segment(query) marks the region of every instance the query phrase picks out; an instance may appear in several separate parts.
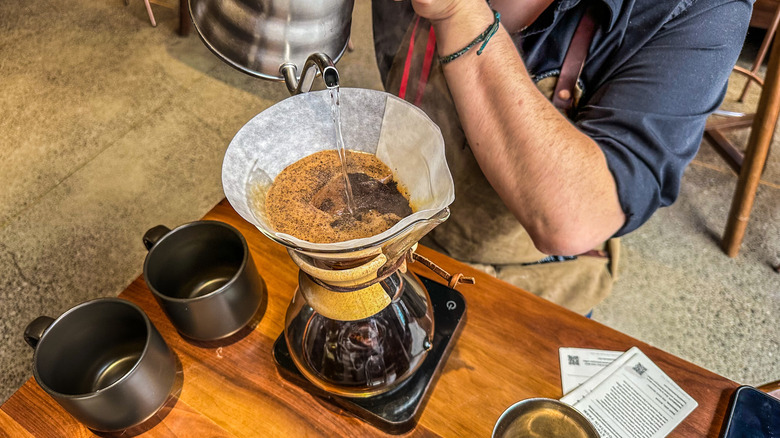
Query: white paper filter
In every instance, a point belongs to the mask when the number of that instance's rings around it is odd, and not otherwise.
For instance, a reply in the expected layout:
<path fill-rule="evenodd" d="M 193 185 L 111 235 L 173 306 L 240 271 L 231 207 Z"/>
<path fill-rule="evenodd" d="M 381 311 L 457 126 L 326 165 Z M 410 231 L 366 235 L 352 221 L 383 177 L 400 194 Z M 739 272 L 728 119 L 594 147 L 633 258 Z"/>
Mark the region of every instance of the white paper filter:
<path fill-rule="evenodd" d="M 303 241 L 287 234 L 275 232 L 267 221 L 264 208 L 265 195 L 277 174 L 293 162 L 318 151 L 336 148 L 336 133 L 331 114 L 331 99 L 328 90 L 300 94 L 286 99 L 261 112 L 240 129 L 229 145 L 223 163 L 222 175 L 223 189 L 228 200 L 237 212 L 267 235 L 295 247 L 322 251 L 358 248 L 371 245 L 392 235 L 414 222 L 430 218 L 454 201 L 454 184 L 446 162 L 444 144 L 439 128 L 418 108 L 390 94 L 374 90 L 342 88 L 340 92 L 340 105 L 343 137 L 347 149 L 373 153 L 392 170 L 397 180 L 409 190 L 411 203 L 418 211 L 406 217 L 390 229 L 372 237 L 328 244 L 317 244 Z"/>

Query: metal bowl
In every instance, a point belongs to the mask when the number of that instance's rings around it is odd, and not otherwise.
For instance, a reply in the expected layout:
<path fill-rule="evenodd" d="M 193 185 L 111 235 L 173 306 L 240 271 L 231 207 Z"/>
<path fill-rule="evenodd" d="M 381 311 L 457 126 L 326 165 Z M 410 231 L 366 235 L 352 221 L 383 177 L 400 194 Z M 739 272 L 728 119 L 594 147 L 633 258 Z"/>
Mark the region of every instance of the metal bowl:
<path fill-rule="evenodd" d="M 569 405 L 554 399 L 540 398 L 533 398 L 520 401 L 509 407 L 499 418 L 493 430 L 492 438 L 543 438 L 556 437 L 579 438 L 599 438 L 599 434 L 590 422 L 578 411 Z"/>

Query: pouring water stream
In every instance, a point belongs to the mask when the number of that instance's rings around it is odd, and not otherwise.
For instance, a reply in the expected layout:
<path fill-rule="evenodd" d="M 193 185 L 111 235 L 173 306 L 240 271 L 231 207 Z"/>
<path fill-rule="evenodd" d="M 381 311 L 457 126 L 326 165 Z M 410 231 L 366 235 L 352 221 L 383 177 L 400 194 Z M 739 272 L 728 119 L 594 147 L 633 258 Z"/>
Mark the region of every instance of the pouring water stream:
<path fill-rule="evenodd" d="M 346 149 L 342 133 L 341 118 L 339 104 L 339 85 L 328 86 L 331 99 L 331 108 L 333 121 L 335 126 L 337 150 L 339 155 L 345 184 L 346 204 L 350 215 L 354 214 L 356 210 L 352 190 L 351 184 L 349 180 L 347 169 L 347 160 Z"/>

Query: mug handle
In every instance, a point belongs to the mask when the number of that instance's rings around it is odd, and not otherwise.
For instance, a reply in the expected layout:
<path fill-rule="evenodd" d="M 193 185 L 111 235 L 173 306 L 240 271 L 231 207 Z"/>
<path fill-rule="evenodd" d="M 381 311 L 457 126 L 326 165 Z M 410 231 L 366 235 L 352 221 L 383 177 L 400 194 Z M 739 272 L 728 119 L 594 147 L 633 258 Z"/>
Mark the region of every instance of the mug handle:
<path fill-rule="evenodd" d="M 24 339 L 29 346 L 35 349 L 38 343 L 43 336 L 45 332 L 55 320 L 53 318 L 46 316 L 40 316 L 28 324 L 24 332 Z"/>
<path fill-rule="evenodd" d="M 151 250 L 154 245 L 167 234 L 172 230 L 162 225 L 158 225 L 150 229 L 144 234 L 143 238 L 143 242 L 147 250 Z"/>

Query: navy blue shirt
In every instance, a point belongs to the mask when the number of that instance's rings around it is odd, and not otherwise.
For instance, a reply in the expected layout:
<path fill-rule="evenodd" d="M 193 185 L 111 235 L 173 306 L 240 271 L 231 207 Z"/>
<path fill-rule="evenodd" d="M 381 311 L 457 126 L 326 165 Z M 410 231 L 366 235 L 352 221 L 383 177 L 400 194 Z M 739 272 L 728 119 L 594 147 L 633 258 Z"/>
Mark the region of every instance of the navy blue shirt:
<path fill-rule="evenodd" d="M 700 145 L 707 117 L 719 106 L 725 95 L 728 78 L 741 49 L 751 14 L 753 0 L 592 0 L 598 25 L 580 79 L 583 92 L 573 117 L 574 124 L 601 147 L 616 183 L 620 202 L 627 220 L 616 236 L 623 235 L 639 227 L 660 207 L 672 204 L 678 196 L 683 171 L 694 157 Z M 588 4 L 588 0 L 557 0 L 530 27 L 512 36 L 530 74 L 536 79 L 558 74 L 573 34 Z M 409 2 L 373 1 L 375 49 L 383 81 L 413 15 Z"/>

